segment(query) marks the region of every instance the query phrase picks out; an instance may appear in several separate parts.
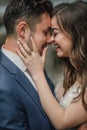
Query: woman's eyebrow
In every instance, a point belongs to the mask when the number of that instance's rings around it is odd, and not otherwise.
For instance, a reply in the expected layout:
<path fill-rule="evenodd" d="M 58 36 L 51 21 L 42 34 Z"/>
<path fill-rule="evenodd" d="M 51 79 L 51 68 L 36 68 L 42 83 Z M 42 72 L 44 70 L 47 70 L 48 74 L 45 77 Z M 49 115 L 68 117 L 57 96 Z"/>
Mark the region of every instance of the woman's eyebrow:
<path fill-rule="evenodd" d="M 50 27 L 50 29 L 49 27 L 50 35 L 52 35 L 54 31 L 55 30 L 59 31 L 59 29 L 58 28 L 54 28 Z"/>

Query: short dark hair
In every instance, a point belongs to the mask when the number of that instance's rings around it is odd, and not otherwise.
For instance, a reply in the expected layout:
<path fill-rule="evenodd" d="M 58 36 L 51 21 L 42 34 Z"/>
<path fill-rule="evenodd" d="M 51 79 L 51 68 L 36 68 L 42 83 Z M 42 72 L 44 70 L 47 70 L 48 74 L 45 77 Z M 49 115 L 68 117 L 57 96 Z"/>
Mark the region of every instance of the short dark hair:
<path fill-rule="evenodd" d="M 49 0 L 11 0 L 8 5 L 4 14 L 3 20 L 6 28 L 7 34 L 8 35 L 14 34 L 15 27 L 16 23 L 22 20 L 26 21 L 29 25 L 30 28 L 33 29 L 36 23 L 40 22 L 41 20 L 41 15 L 45 13 L 47 13 L 51 18 L 52 16 L 53 5 L 52 2 Z"/>

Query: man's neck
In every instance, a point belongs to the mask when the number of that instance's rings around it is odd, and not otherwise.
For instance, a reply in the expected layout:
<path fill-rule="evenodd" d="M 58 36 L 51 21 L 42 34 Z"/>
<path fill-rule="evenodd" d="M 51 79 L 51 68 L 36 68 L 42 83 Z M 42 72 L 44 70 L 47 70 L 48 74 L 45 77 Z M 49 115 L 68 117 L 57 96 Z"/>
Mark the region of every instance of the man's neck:
<path fill-rule="evenodd" d="M 10 51 L 16 54 L 15 48 L 16 50 L 18 47 L 17 43 L 17 39 L 13 37 L 7 37 L 5 42 L 3 46 L 6 50 Z"/>

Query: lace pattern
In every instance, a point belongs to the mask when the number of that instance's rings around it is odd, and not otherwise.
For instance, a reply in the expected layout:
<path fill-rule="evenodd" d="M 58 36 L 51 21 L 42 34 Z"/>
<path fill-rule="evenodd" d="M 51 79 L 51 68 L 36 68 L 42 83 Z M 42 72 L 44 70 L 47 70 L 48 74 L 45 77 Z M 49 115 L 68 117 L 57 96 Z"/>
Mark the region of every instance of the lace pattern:
<path fill-rule="evenodd" d="M 75 83 L 66 93 L 60 100 L 61 101 L 58 101 L 60 105 L 64 110 L 67 109 L 73 100 L 74 99 L 80 95 L 81 91 L 81 87 L 77 87 L 77 85 Z"/>

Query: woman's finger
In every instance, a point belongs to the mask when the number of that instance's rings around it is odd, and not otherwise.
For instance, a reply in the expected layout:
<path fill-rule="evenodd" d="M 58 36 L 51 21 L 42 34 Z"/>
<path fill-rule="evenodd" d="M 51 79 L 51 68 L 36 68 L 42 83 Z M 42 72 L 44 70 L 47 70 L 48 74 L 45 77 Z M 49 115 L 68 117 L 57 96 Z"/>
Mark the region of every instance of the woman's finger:
<path fill-rule="evenodd" d="M 45 48 L 44 48 L 42 56 L 42 60 L 45 62 L 47 50 L 49 48 L 47 47 Z"/>
<path fill-rule="evenodd" d="M 38 52 L 38 50 L 35 42 L 33 38 L 31 36 L 31 41 L 33 49 L 34 52 Z"/>
<path fill-rule="evenodd" d="M 21 55 L 23 55 L 26 59 L 27 55 L 30 55 L 31 53 L 30 49 L 27 53 L 26 50 L 24 48 L 23 44 L 20 43 L 22 42 L 18 41 L 17 40 L 18 46 L 20 50 Z"/>
<path fill-rule="evenodd" d="M 23 41 L 23 40 L 19 39 L 18 40 L 24 49 L 29 55 L 31 51 L 27 44 Z"/>
<path fill-rule="evenodd" d="M 25 58 L 21 52 L 17 49 L 15 49 L 16 52 L 23 61 L 25 62 Z"/>

